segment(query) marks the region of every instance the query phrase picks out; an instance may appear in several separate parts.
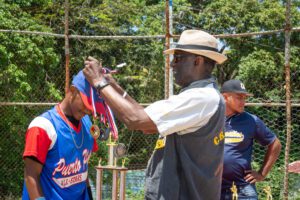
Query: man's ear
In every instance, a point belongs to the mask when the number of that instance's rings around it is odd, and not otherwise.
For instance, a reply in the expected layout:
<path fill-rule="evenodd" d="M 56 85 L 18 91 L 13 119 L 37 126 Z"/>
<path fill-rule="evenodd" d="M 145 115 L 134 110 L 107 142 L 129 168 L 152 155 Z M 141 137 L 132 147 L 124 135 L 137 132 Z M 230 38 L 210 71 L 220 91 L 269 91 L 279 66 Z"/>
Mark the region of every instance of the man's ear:
<path fill-rule="evenodd" d="M 71 85 L 69 89 L 70 91 L 70 92 L 74 93 L 76 90 L 75 86 Z"/>
<path fill-rule="evenodd" d="M 71 85 L 69 89 L 69 90 L 71 94 L 72 99 L 76 97 L 78 91 L 76 87 L 72 85 Z"/>
<path fill-rule="evenodd" d="M 226 93 L 226 92 L 222 94 L 225 100 L 231 100 L 229 99 L 233 98 L 232 93 Z"/>
<path fill-rule="evenodd" d="M 204 62 L 204 58 L 201 56 L 196 56 L 194 63 L 196 65 L 200 65 Z"/>

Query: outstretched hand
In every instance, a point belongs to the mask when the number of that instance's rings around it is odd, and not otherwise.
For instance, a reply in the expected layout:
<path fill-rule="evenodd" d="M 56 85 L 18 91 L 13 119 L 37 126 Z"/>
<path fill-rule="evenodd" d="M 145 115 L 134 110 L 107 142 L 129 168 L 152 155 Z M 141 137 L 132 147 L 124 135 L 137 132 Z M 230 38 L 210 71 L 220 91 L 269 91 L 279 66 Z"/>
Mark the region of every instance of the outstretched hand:
<path fill-rule="evenodd" d="M 113 86 L 117 85 L 117 83 L 115 79 L 114 79 L 110 73 L 106 74 L 103 74 L 103 75 L 109 84 Z"/>
<path fill-rule="evenodd" d="M 247 174 L 244 178 L 246 181 L 247 182 L 251 183 L 251 184 L 262 181 L 266 178 L 262 175 L 262 174 L 256 171 L 252 170 L 245 170 L 246 175 Z"/>
<path fill-rule="evenodd" d="M 85 60 L 84 65 L 86 66 L 84 67 L 83 72 L 86 78 L 91 85 L 94 86 L 95 84 L 96 83 L 104 78 L 104 77 L 101 71 L 102 71 L 102 63 L 100 62 L 96 59 L 90 56 Z"/>

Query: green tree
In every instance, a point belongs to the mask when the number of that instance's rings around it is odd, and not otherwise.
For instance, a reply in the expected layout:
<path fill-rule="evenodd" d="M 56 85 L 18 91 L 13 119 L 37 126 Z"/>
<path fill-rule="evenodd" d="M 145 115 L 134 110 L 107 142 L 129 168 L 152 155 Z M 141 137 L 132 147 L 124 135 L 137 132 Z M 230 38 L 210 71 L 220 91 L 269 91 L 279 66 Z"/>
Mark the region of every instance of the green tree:
<path fill-rule="evenodd" d="M 46 38 L 42 36 L 33 36 L 17 34 L 0 33 L 0 38 L 1 42 L 0 47 L 0 57 L 1 61 L 0 82 L 1 87 L 0 96 L 0 101 L 10 100 L 11 101 L 37 101 L 46 99 L 51 100 L 56 100 L 61 99 L 62 96 L 55 86 L 56 82 L 48 76 L 49 71 L 57 71 L 59 61 L 59 57 L 55 51 L 55 40 L 50 38 Z M 2 1 L 0 4 L 0 25 L 1 29 L 25 30 L 32 31 L 42 31 L 49 32 L 50 29 L 37 23 L 32 17 L 24 12 L 15 4 L 7 4 Z M 10 90 L 10 94 L 6 92 Z M 37 90 L 41 92 L 34 92 Z"/>
<path fill-rule="evenodd" d="M 55 76 L 53 72 L 58 71 L 59 56 L 55 51 L 55 40 L 51 38 L 45 38 L 41 36 L 36 36 L 8 33 L 0 33 L 0 102 L 11 101 L 21 102 L 28 101 L 46 101 L 44 100 L 55 101 L 61 99 L 61 93 L 58 89 L 54 78 Z M 0 176 L 2 177 L 0 181 L 0 199 L 7 195 L 19 196 L 21 193 L 23 174 L 22 154 L 24 137 L 27 126 L 32 117 L 32 113 L 28 113 L 29 109 L 11 106 L 6 108 L 1 114 L 5 116 L 0 123 L 1 136 L 0 143 L 0 159 L 2 164 L 0 166 Z M 22 11 L 18 5 L 5 3 L 3 0 L 0 0 L 0 29 L 28 30 L 29 31 L 51 31 L 45 26 L 41 25 L 33 18 L 25 12 Z M 35 109 L 40 111 L 43 109 Z M 53 74 L 52 79 L 50 74 Z"/>
<path fill-rule="evenodd" d="M 55 38 L 47 36 L 27 35 L 11 33 L 0 33 L 0 101 L 35 102 L 50 102 L 62 100 L 64 93 L 65 55 L 64 38 Z M 71 76 L 83 68 L 83 61 L 88 54 L 101 59 L 104 66 L 114 68 L 118 63 L 126 62 L 127 66 L 121 69 L 119 74 L 115 76 L 128 93 L 133 96 L 140 102 L 149 103 L 164 97 L 164 74 L 163 39 L 104 39 L 99 40 L 70 38 Z M 242 1 L 230 0 L 199 1 L 195 0 L 173 0 L 173 33 L 178 34 L 187 29 L 193 28 L 202 29 L 214 34 L 252 32 L 257 31 L 272 30 L 284 28 L 285 14 L 284 1 L 270 0 L 259 1 L 253 0 Z M 215 73 L 220 83 L 232 78 L 240 78 L 246 83 L 246 87 L 261 101 L 282 101 L 285 92 L 284 85 L 284 33 L 251 37 L 221 39 L 222 44 L 226 45 L 226 52 L 229 59 L 224 65 L 216 67 Z M 165 35 L 165 1 L 153 0 L 88 0 L 70 1 L 69 24 L 69 31 L 72 35 L 76 34 L 90 36 L 100 35 L 104 36 L 133 35 Z M 50 32 L 64 34 L 64 1 L 42 0 L 0 0 L 0 29 L 8 29 Z M 0 140 L 0 160 L 10 164 L 3 167 L 1 177 L 5 177 L 0 183 L 0 194 L 7 194 L 12 191 L 17 197 L 20 193 L 22 174 L 22 168 L 17 170 L 9 165 L 21 161 L 24 133 L 28 124 L 33 117 L 47 108 L 9 107 L 3 111 L 6 120 L 0 120 L 0 130 L 4 130 L 9 135 L 4 140 Z M 145 136 L 140 133 L 130 132 L 120 123 L 120 142 L 130 143 L 128 163 L 132 166 L 144 167 L 153 147 L 156 136 Z M 299 50 L 300 40 L 299 33 L 294 32 L 291 39 L 292 51 L 291 61 L 293 97 L 296 101 L 300 97 L 299 86 Z M 284 136 L 284 111 L 274 109 L 267 112 L 266 120 L 273 121 L 280 125 L 278 132 Z M 294 0 L 292 10 L 292 24 L 296 27 L 300 24 L 299 3 Z M 91 158 L 92 165 L 97 164 L 98 158 L 107 156 L 106 151 L 99 151 L 96 156 Z M 297 135 L 299 117 L 294 116 L 293 129 Z M 272 175 L 270 179 L 278 182 L 278 176 Z M 16 179 L 10 179 L 10 174 L 16 174 Z M 101 149 L 106 147 L 104 143 L 99 143 Z M 297 158 L 298 154 L 294 152 L 292 160 Z M 292 150 L 296 152 L 297 148 L 293 146 Z M 261 109 L 253 110 L 259 113 Z M 10 155 L 5 158 L 1 155 Z M 280 171 L 276 167 L 275 172 Z"/>

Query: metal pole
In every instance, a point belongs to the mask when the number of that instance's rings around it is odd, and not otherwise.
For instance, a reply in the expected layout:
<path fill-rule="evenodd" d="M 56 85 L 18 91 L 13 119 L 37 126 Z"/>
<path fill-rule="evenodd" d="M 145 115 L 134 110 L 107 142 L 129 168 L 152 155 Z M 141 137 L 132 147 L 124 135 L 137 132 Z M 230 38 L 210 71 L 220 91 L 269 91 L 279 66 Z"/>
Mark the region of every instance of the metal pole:
<path fill-rule="evenodd" d="M 287 129 L 286 138 L 285 157 L 285 162 L 284 183 L 284 200 L 288 200 L 288 171 L 289 157 L 291 138 L 291 96 L 290 75 L 290 41 L 291 31 L 290 12 L 291 2 L 292 1 L 288 0 L 286 2 L 286 17 L 285 38 L 285 64 L 284 62 L 285 68 L 285 79 L 286 85 L 285 83 L 286 89 L 286 111 Z"/>
<path fill-rule="evenodd" d="M 172 58 L 173 60 L 173 55 L 168 55 L 170 54 L 166 55 L 165 64 L 165 97 L 166 99 L 172 95 L 173 95 L 173 74 L 172 69 L 170 66 Z M 165 10 L 166 16 L 166 42 L 165 46 L 167 50 L 168 49 L 170 48 L 172 43 L 173 43 L 172 32 L 172 0 L 166 0 L 166 6 Z"/>
<path fill-rule="evenodd" d="M 67 0 L 65 0 L 65 34 L 64 32 L 65 38 L 65 74 L 66 72 L 65 77 L 65 93 L 67 93 L 69 89 L 70 75 L 69 66 L 70 58 L 69 41 L 69 18 L 69 1 Z"/>
<path fill-rule="evenodd" d="M 169 83 L 170 77 L 169 79 L 170 69 L 170 56 L 167 54 L 165 58 L 166 58 L 165 61 L 165 98 L 166 100 L 169 96 Z M 169 49 L 170 47 L 170 36 L 169 23 L 170 25 L 169 18 L 169 0 L 166 0 L 165 14 L 166 16 L 166 41 L 165 45 L 166 49 Z"/>
<path fill-rule="evenodd" d="M 170 43 L 170 47 L 172 47 L 173 41 L 173 36 L 172 38 L 173 30 L 173 17 L 172 12 L 173 14 L 172 10 L 173 6 L 172 0 L 169 0 L 169 31 L 170 37 L 169 39 Z M 170 67 L 169 68 L 169 96 L 172 96 L 173 94 L 173 69 Z M 173 55 L 169 55 L 169 67 L 170 65 L 171 67 L 171 62 L 173 59 Z"/>
<path fill-rule="evenodd" d="M 170 47 L 172 47 L 173 41 L 173 36 L 172 38 L 173 30 L 173 4 L 172 0 L 169 0 L 169 32 L 170 36 L 169 39 L 170 43 Z M 171 66 L 171 62 L 173 59 L 173 55 L 171 55 L 173 54 L 169 55 L 169 87 L 168 85 L 169 89 L 169 96 L 172 96 L 173 94 L 173 68 Z"/>
<path fill-rule="evenodd" d="M 91 36 L 82 35 L 70 34 L 68 39 L 77 39 L 84 40 L 82 39 L 93 40 L 115 40 L 130 39 L 128 40 L 137 39 L 164 39 L 165 35 L 131 35 L 132 36 L 124 35 L 111 35 L 101 36 L 97 35 Z M 247 37 L 267 35 L 272 35 L 280 33 L 285 31 L 285 29 L 279 29 L 277 30 L 272 30 L 256 32 L 239 33 L 231 34 L 222 34 L 212 35 L 218 38 L 232 38 Z M 8 33 L 12 34 L 15 33 L 20 34 L 39 35 L 43 36 L 50 37 L 64 38 L 66 36 L 63 34 L 59 34 L 47 32 L 32 31 L 20 30 L 16 30 L 0 29 L 0 33 Z M 291 32 L 300 32 L 300 27 L 295 27 L 293 28 L 292 28 Z M 172 35 L 172 38 L 179 38 L 179 35 Z"/>

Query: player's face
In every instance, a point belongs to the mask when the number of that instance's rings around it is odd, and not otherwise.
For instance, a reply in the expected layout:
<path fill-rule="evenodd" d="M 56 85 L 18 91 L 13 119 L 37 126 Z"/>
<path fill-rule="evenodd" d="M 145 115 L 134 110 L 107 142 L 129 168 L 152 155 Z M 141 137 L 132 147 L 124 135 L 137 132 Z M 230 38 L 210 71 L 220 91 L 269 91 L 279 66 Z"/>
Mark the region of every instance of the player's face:
<path fill-rule="evenodd" d="M 74 87 L 74 91 L 72 91 L 72 94 L 73 92 L 71 101 L 72 107 L 72 114 L 75 119 L 79 120 L 86 115 L 90 115 L 93 113 L 88 109 L 87 109 L 83 102 L 79 91 Z"/>
<path fill-rule="evenodd" d="M 174 57 L 172 61 L 171 66 L 173 69 L 173 73 L 175 80 L 176 83 L 181 86 L 185 86 L 189 84 L 191 77 L 193 77 L 194 73 L 195 61 L 196 55 L 188 53 L 181 51 L 176 51 L 174 55 Z"/>
<path fill-rule="evenodd" d="M 232 114 L 236 113 L 240 113 L 244 112 L 245 102 L 246 102 L 247 96 L 246 94 L 236 93 L 227 93 L 223 94 L 226 104 L 226 113 L 232 113 Z"/>

